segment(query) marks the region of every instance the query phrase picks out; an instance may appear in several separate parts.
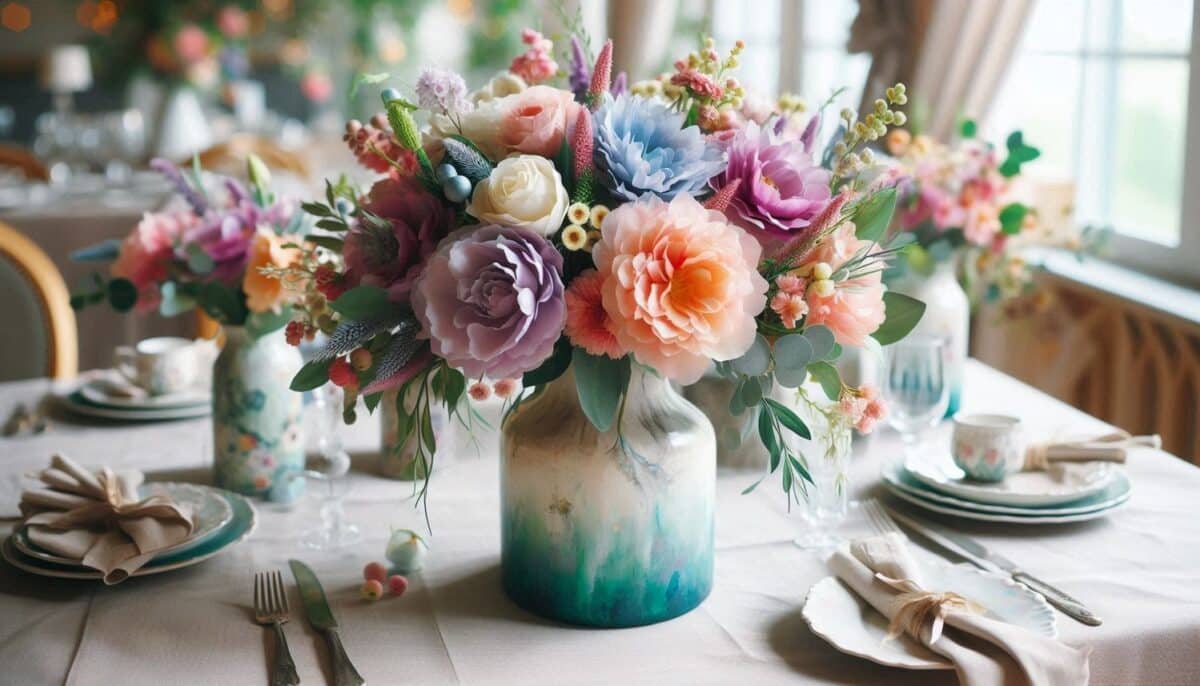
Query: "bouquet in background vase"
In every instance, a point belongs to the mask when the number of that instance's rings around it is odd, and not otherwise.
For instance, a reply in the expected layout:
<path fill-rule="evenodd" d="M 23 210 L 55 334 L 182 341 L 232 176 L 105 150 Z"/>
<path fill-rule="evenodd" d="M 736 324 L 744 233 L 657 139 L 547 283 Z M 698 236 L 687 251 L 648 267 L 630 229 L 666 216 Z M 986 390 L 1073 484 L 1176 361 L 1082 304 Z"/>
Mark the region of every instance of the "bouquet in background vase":
<path fill-rule="evenodd" d="M 301 232 L 306 218 L 292 202 L 276 199 L 268 188 L 269 172 L 256 157 L 249 161 L 250 189 L 230 178 L 204 180 L 198 168 L 186 172 L 161 159 L 151 163 L 175 185 L 179 197 L 175 208 L 146 214 L 126 239 L 104 243 L 76 254 L 78 260 L 112 260 L 108 279 L 95 274 L 95 290 L 71 296 L 75 308 L 106 301 L 117 311 L 157 312 L 172 317 L 199 308 L 224 326 L 225 342 L 213 371 L 212 386 L 216 485 L 241 493 L 263 495 L 274 500 L 290 501 L 303 486 L 304 446 L 301 421 L 302 397 L 289 391 L 289 382 L 302 363 L 299 352 L 271 333 L 280 330 L 291 318 L 292 290 L 285 288 L 286 274 L 306 254 L 293 235 Z"/>
<path fill-rule="evenodd" d="M 788 435 L 811 435 L 795 411 L 771 397 L 776 385 L 797 391 L 812 374 L 820 390 L 866 423 L 869 390 L 845 387 L 831 363 L 845 347 L 885 344 L 903 337 L 922 316 L 921 302 L 885 291 L 880 274 L 893 249 L 878 244 L 891 219 L 897 191 L 870 188 L 856 179 L 871 156 L 857 151 L 904 117 L 890 108 L 907 100 L 902 85 L 889 90 L 880 110 L 859 123 L 849 116 L 822 156 L 816 142 L 820 113 L 798 128 L 789 112 L 742 113 L 742 88 L 734 76 L 743 44 L 720 56 L 711 40 L 677 64 L 674 75 L 628 87 L 624 75 L 613 75 L 611 41 L 591 60 L 586 41 L 574 38 L 567 89 L 550 85 L 559 70 L 549 40 L 529 29 L 510 70 L 472 93 L 458 74 L 438 69 L 423 70 L 409 99 L 391 88 L 383 92 L 385 112 L 368 123 L 350 122 L 345 137 L 361 163 L 381 176 L 367 192 L 330 183 L 324 201 L 304 205 L 324 233 L 307 239 L 317 247 L 308 279 L 323 297 L 307 299 L 287 331 L 293 343 L 322 331 L 330 339 L 322 354 L 298 373 L 292 388 L 301 390 L 332 381 L 346 390 L 350 420 L 357 395 L 373 410 L 391 390 L 399 437 L 412 436 L 429 475 L 436 446 L 433 407 L 469 424 L 472 403 L 498 393 L 508 400 L 501 438 L 503 581 L 508 594 L 529 610 L 574 623 L 625 627 L 668 619 L 694 608 L 711 590 L 715 443 L 711 423 L 670 385 L 694 383 L 715 363 L 735 391 L 725 404 L 734 413 L 751 415 L 788 499 L 800 499 L 813 479 Z"/>

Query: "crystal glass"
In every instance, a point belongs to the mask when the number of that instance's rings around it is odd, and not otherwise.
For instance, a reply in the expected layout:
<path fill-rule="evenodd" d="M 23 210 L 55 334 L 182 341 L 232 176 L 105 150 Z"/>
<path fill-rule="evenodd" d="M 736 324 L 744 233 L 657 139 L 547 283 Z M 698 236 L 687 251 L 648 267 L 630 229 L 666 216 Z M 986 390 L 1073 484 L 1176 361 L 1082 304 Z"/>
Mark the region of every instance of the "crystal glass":
<path fill-rule="evenodd" d="M 808 529 L 793 541 L 798 547 L 808 550 L 823 550 L 838 546 L 845 538 L 838 532 L 851 506 L 849 499 L 849 467 L 852 450 L 852 427 L 839 410 L 837 404 L 826 399 L 820 387 L 815 384 L 807 384 L 798 390 L 778 388 L 773 393 L 776 400 L 793 411 L 809 428 L 812 438 L 807 440 L 789 433 L 783 436 L 788 448 L 804 462 L 814 483 L 805 485 L 804 516 Z"/>
<path fill-rule="evenodd" d="M 312 492 L 320 501 L 320 527 L 304 534 L 301 539 L 302 546 L 320 550 L 330 550 L 353 544 L 363 539 L 359 528 L 345 517 L 343 499 L 350 489 L 344 478 L 350 467 L 350 456 L 344 448 L 339 430 L 341 424 L 343 397 L 341 389 L 330 383 L 312 391 L 308 410 L 309 426 L 313 428 L 313 448 L 306 465 L 305 476 L 312 482 Z"/>
<path fill-rule="evenodd" d="M 947 339 L 941 337 L 916 335 L 904 339 L 885 348 L 886 368 L 881 390 L 888 406 L 888 421 L 900 435 L 905 447 L 905 456 L 912 456 L 921 444 L 925 432 L 934 426 L 943 418 L 949 402 L 949 385 L 946 372 Z"/>

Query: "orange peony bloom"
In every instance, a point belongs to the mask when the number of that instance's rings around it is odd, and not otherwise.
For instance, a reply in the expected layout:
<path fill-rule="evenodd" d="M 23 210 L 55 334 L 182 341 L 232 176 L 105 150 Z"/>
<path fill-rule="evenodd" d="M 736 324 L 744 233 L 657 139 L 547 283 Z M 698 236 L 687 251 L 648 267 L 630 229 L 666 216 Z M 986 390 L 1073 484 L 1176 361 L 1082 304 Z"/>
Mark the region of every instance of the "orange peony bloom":
<path fill-rule="evenodd" d="M 283 244 L 294 241 L 294 239 L 278 235 L 260 228 L 254 238 L 250 248 L 249 258 L 242 286 L 246 296 L 247 307 L 254 312 L 262 312 L 278 308 L 284 302 L 286 294 L 283 281 L 278 278 L 264 274 L 260 270 L 264 267 L 286 267 L 296 262 L 301 254 L 295 248 L 282 248 Z"/>
<path fill-rule="evenodd" d="M 631 351 L 636 359 L 675 381 L 686 384 L 699 380 L 711 360 L 731 360 L 743 354 L 753 342 L 756 331 L 754 317 L 765 307 L 767 284 L 756 269 L 761 252 L 759 244 L 742 230 L 730 224 L 722 213 L 706 209 L 690 196 L 681 193 L 669 203 L 651 195 L 613 210 L 602 224 L 602 236 L 592 253 L 604 281 L 601 289 L 604 308 L 610 318 L 610 328 L 622 348 Z"/>

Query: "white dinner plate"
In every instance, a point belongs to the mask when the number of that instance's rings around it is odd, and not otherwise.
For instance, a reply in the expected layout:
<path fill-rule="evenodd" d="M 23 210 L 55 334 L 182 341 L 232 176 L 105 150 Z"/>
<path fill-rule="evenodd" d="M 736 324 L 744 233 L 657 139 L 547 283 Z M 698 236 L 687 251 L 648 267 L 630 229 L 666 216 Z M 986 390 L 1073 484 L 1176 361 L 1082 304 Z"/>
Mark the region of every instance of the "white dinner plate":
<path fill-rule="evenodd" d="M 219 491 L 232 507 L 233 519 L 219 530 L 217 534 L 190 549 L 163 554 L 133 573 L 133 577 L 157 574 L 194 565 L 207 560 L 227 548 L 244 540 L 252 534 L 257 524 L 257 513 L 247 498 L 227 491 Z M 70 567 L 33 558 L 20 552 L 14 544 L 14 539 L 11 535 L 0 547 L 0 556 L 15 567 L 32 574 L 56 578 L 87 580 L 99 580 L 104 576 L 98 571 L 82 571 L 77 567 Z"/>
<path fill-rule="evenodd" d="M 999 514 L 944 505 L 904 491 L 887 484 L 889 492 L 901 499 L 926 510 L 941 514 L 981 521 L 1030 525 L 1055 524 L 1079 522 L 1100 518 L 1117 509 L 1129 499 L 1128 491 L 1112 505 L 1101 509 L 1077 514 L 1040 516 L 1031 514 L 1027 515 Z"/>
<path fill-rule="evenodd" d="M 1023 471 L 1008 475 L 1002 482 L 988 483 L 971 480 L 947 455 L 905 460 L 905 471 L 914 478 L 933 489 L 948 495 L 975 502 L 1014 506 L 1047 506 L 1064 504 L 1092 496 L 1106 488 L 1118 469 L 1111 462 L 1091 462 L 1056 465 L 1048 471 Z"/>
<path fill-rule="evenodd" d="M 954 669 L 952 663 L 905 634 L 886 641 L 888 620 L 836 577 L 829 576 L 816 583 L 808 592 L 802 613 L 812 631 L 842 652 L 889 666 L 918 670 Z M 938 562 L 923 565 L 924 584 L 927 588 L 956 592 L 986 609 L 987 615 L 1051 638 L 1057 637 L 1054 613 L 1043 597 L 1007 577 L 969 567 Z"/>
<path fill-rule="evenodd" d="M 146 410 L 170 409 L 211 404 L 211 393 L 204 389 L 199 389 L 157 396 L 147 395 L 135 397 L 116 395 L 107 388 L 108 384 L 104 379 L 90 379 L 79 386 L 79 393 L 84 399 L 94 404 L 117 409 Z"/>
<path fill-rule="evenodd" d="M 77 390 L 57 397 L 67 409 L 78 414 L 94 417 L 127 421 L 150 421 L 188 419 L 208 416 L 211 412 L 211 405 L 205 404 L 170 408 L 150 409 L 129 409 L 106 406 L 92 403 Z"/>
<path fill-rule="evenodd" d="M 1131 486 L 1127 477 L 1119 471 L 1105 489 L 1094 495 L 1066 505 L 1054 506 L 1010 506 L 976 502 L 954 498 L 927 487 L 906 472 L 900 462 L 894 462 L 883 467 L 881 477 L 891 492 L 902 491 L 910 495 L 948 507 L 985 513 L 1041 517 L 1083 514 L 1109 509 L 1124 502 L 1130 497 Z"/>
<path fill-rule="evenodd" d="M 161 493 L 171 497 L 176 503 L 188 506 L 192 512 L 193 532 L 189 538 L 173 546 L 159 551 L 156 557 L 176 554 L 198 546 L 217 534 L 233 517 L 233 507 L 220 490 L 195 484 L 168 482 L 152 482 L 143 485 L 140 490 L 142 498 Z M 13 544 L 22 553 L 40 560 L 68 566 L 82 567 L 78 560 L 62 557 L 40 547 L 30 539 L 24 527 L 13 533 Z"/>

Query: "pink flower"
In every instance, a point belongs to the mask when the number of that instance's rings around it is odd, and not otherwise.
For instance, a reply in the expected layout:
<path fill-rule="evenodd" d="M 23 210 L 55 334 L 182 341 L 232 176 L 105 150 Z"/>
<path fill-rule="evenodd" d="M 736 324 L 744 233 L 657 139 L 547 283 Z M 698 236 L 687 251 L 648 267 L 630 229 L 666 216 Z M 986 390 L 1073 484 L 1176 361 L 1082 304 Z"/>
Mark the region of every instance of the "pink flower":
<path fill-rule="evenodd" d="M 596 356 L 606 355 L 614 359 L 620 359 L 625 353 L 611 329 L 611 321 L 603 306 L 601 289 L 604 277 L 596 270 L 587 270 L 575 278 L 571 283 L 565 294 L 566 310 L 565 334 L 573 344 Z"/>
<path fill-rule="evenodd" d="M 499 124 L 499 142 L 511 151 L 543 156 L 552 159 L 557 153 L 568 130 L 568 124 L 575 121 L 580 105 L 575 102 L 570 92 L 544 86 L 536 86 L 504 99 L 505 110 Z"/>
<path fill-rule="evenodd" d="M 476 402 L 482 402 L 487 400 L 491 394 L 491 387 L 480 381 L 476 381 L 469 387 L 468 392 L 469 396 Z"/>
<path fill-rule="evenodd" d="M 798 321 L 806 316 L 809 310 L 809 306 L 802 295 L 795 295 L 780 291 L 775 294 L 770 303 L 770 307 L 780 318 L 784 326 L 789 329 L 795 328 Z"/>
<path fill-rule="evenodd" d="M 883 323 L 885 316 L 883 297 L 884 288 L 879 270 L 859 277 L 836 282 L 834 291 L 828 295 L 822 296 L 808 288 L 806 294 L 809 305 L 809 311 L 806 322 L 810 325 L 824 325 L 830 329 L 838 343 L 844 346 L 862 347 L 866 337 L 872 333 Z M 872 243 L 856 238 L 854 224 L 847 222 L 814 248 L 805 258 L 805 264 L 827 263 L 835 270 L 863 249 L 868 249 Z"/>
<path fill-rule="evenodd" d="M 235 39 L 244 37 L 248 33 L 250 24 L 248 15 L 242 8 L 235 5 L 225 5 L 217 14 L 216 23 L 219 31 L 227 37 Z"/>
<path fill-rule="evenodd" d="M 299 85 L 302 95 L 311 102 L 318 104 L 324 103 L 331 97 L 333 90 L 333 85 L 328 75 L 323 72 L 315 70 L 310 70 L 301 77 Z"/>
<path fill-rule="evenodd" d="M 722 97 L 724 92 L 721 86 L 710 77 L 694 69 L 684 69 L 673 75 L 670 80 L 671 84 L 687 88 L 694 96 L 707 99 L 718 100 Z"/>
<path fill-rule="evenodd" d="M 803 295 L 806 288 L 806 283 L 804 279 L 794 275 L 786 274 L 776 278 L 776 285 L 779 290 L 790 295 Z"/>
<path fill-rule="evenodd" d="M 549 79 L 557 74 L 558 66 L 551 55 L 553 43 L 538 32 L 527 28 L 522 33 L 522 41 L 530 46 L 528 50 L 514 59 L 510 66 L 509 71 L 519 76 L 531 85 L 540 83 Z"/>
<path fill-rule="evenodd" d="M 767 284 L 756 268 L 762 249 L 748 234 L 729 224 L 721 213 L 705 209 L 688 194 L 679 194 L 670 203 L 651 195 L 615 208 L 603 222 L 601 239 L 593 249 L 593 258 L 603 279 L 602 302 L 612 321 L 611 329 L 622 347 L 632 352 L 638 361 L 685 385 L 699 379 L 712 360 L 731 360 L 743 354 L 753 342 L 756 330 L 754 318 L 764 307 Z"/>
<path fill-rule="evenodd" d="M 186 24 L 178 30 L 174 37 L 174 49 L 179 58 L 185 62 L 197 62 L 207 55 L 209 48 L 209 38 L 206 32 L 195 24 Z"/>
<path fill-rule="evenodd" d="M 963 226 L 963 233 L 967 241 L 973 244 L 983 246 L 990 244 L 995 236 L 1000 233 L 1001 225 L 996 207 L 990 203 L 984 202 L 978 202 L 966 210 Z"/>
<path fill-rule="evenodd" d="M 148 311 L 155 308 L 159 300 L 159 285 L 168 277 L 168 270 L 173 258 L 173 247 L 183 233 L 201 222 L 190 210 L 171 213 L 146 213 L 136 227 L 122 242 L 117 260 L 111 265 L 110 272 L 113 277 L 129 279 L 137 289 L 139 294 L 137 305 L 138 311 Z"/>
<path fill-rule="evenodd" d="M 507 399 L 519 391 L 521 387 L 520 381 L 511 378 L 498 381 L 493 385 L 493 390 L 496 395 L 503 399 Z"/>

